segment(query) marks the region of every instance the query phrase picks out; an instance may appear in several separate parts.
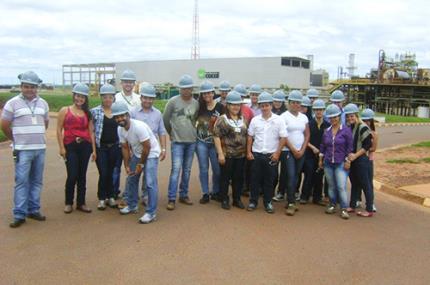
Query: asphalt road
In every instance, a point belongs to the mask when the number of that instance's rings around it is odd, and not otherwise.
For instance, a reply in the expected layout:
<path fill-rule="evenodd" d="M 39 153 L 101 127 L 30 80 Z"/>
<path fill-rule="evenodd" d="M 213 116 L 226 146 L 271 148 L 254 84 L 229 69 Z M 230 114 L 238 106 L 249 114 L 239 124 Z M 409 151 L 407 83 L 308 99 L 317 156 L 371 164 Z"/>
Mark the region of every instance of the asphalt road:
<path fill-rule="evenodd" d="M 45 171 L 45 184 L 42 196 L 42 211 L 48 218 L 46 222 L 38 222 L 30 220 L 19 229 L 10 229 L 13 187 L 13 164 L 10 151 L 4 144 L 0 147 L 0 206 L 0 284 L 219 284 L 428 284 L 430 277 L 430 210 L 382 193 L 376 193 L 377 214 L 371 220 L 354 216 L 350 220 L 344 221 L 337 215 L 325 215 L 323 207 L 311 205 L 300 206 L 300 211 L 293 217 L 287 217 L 284 213 L 283 204 L 275 204 L 276 213 L 272 215 L 266 214 L 261 207 L 251 213 L 235 208 L 229 211 L 222 210 L 219 204 L 212 202 L 206 205 L 199 205 L 200 191 L 196 158 L 193 164 L 190 192 L 195 203 L 192 207 L 179 204 L 174 212 L 165 211 L 168 178 L 170 169 L 170 160 L 160 163 L 159 175 L 160 191 L 158 221 L 148 225 L 141 225 L 136 222 L 144 210 L 137 215 L 122 216 L 115 210 L 97 211 L 96 187 L 98 174 L 94 163 L 90 163 L 88 174 L 87 204 L 95 210 L 90 214 L 75 212 L 67 216 L 63 213 L 64 199 L 65 165 L 58 156 L 54 134 L 55 120 L 52 120 L 48 136 L 49 141 Z M 381 129 L 381 148 L 430 139 L 430 127 Z"/>

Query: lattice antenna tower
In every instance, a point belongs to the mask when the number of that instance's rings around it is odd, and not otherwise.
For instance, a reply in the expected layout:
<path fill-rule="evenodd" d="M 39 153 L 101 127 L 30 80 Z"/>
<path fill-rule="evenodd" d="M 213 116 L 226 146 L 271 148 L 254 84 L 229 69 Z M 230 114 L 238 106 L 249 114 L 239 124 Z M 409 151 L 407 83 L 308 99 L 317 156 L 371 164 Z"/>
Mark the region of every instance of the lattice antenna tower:
<path fill-rule="evenodd" d="M 195 60 L 200 58 L 200 51 L 199 32 L 199 19 L 198 4 L 198 0 L 195 0 L 194 10 L 193 19 L 192 41 L 191 58 Z"/>

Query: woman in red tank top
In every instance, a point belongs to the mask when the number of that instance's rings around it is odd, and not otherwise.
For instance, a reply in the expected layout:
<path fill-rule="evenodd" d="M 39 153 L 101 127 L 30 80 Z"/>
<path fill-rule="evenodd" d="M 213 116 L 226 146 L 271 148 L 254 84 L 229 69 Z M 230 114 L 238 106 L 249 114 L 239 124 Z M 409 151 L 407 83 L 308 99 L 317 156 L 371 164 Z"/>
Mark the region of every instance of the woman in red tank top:
<path fill-rule="evenodd" d="M 67 178 L 65 188 L 65 213 L 71 213 L 75 194 L 75 186 L 77 186 L 77 194 L 76 209 L 90 214 L 91 210 L 86 205 L 85 201 L 86 191 L 86 174 L 90 156 L 92 156 L 93 162 L 96 158 L 96 151 L 92 120 L 88 105 L 88 97 L 89 89 L 85 84 L 79 83 L 73 87 L 73 105 L 61 108 L 58 114 L 57 125 L 57 139 L 60 150 L 59 152 L 65 161 L 67 172 Z"/>

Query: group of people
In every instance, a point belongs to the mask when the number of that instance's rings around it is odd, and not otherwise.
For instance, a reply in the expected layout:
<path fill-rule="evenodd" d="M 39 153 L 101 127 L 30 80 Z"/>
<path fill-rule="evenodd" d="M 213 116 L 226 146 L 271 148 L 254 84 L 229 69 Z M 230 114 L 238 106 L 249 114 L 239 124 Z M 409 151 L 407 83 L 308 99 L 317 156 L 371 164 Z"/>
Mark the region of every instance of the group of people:
<path fill-rule="evenodd" d="M 133 93 L 137 77 L 133 71 L 125 70 L 120 78 L 122 91 L 117 93 L 114 86 L 105 83 L 100 89 L 101 104 L 91 110 L 88 103 L 89 87 L 79 82 L 72 89 L 73 104 L 59 110 L 56 130 L 60 154 L 64 160 L 67 172 L 64 213 L 69 214 L 75 209 L 87 213 L 93 211 L 86 205 L 86 176 L 89 160 L 95 161 L 99 172 L 97 209 L 116 208 L 124 215 L 138 212 L 140 197 L 146 213 L 138 219 L 141 224 L 156 221 L 158 204 L 158 164 L 166 158 L 167 135 L 170 139 L 172 162 L 167 194 L 167 210 L 175 210 L 177 201 L 188 206 L 193 204 L 189 194 L 189 183 L 194 152 L 198 158 L 201 204 L 217 201 L 227 211 L 231 206 L 250 211 L 256 210 L 261 196 L 266 213 L 275 213 L 273 202 L 286 201 L 286 214 L 293 217 L 298 209 L 297 204 L 315 203 L 326 207 L 325 213 L 335 213 L 339 204 L 341 218 L 348 219 L 352 211 L 363 217 L 371 217 L 376 210 L 373 201 L 373 161 L 377 143 L 373 111 L 367 108 L 360 114 L 359 108 L 351 103 L 343 107 L 344 95 L 340 90 L 331 94 L 329 107 L 320 98 L 317 90 L 309 89 L 305 96 L 298 90 L 291 91 L 287 96 L 281 89 L 270 94 L 254 83 L 248 90 L 243 84 L 238 84 L 232 89 L 227 81 L 220 82 L 218 99 L 213 84 L 206 80 L 200 85 L 198 100 L 193 97 L 194 82 L 191 76 L 183 74 L 178 83 L 180 94 L 167 101 L 163 114 L 155 107 L 156 89 L 149 83 L 141 83 L 139 94 Z M 9 225 L 14 228 L 23 224 L 27 218 L 43 221 L 47 218 L 40 212 L 40 199 L 46 146 L 45 131 L 48 127 L 48 104 L 36 92 L 41 81 L 35 72 L 28 71 L 20 75 L 21 93 L 7 102 L 2 112 L 2 130 L 13 143 L 15 166 L 14 221 Z M 119 189 L 122 164 L 126 173 L 126 185 L 122 194 Z M 351 183 L 351 193 L 348 205 L 347 185 L 348 175 Z M 366 208 L 360 211 L 362 191 L 366 200 Z M 246 207 L 241 199 L 245 194 L 250 197 Z M 229 187 L 233 190 L 230 198 Z"/>

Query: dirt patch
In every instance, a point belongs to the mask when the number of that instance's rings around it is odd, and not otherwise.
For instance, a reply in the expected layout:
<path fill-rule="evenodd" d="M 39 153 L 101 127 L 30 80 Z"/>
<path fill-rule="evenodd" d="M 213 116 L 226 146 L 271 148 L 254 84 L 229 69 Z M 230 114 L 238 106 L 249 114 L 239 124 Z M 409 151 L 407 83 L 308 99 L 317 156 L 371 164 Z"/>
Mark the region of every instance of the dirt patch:
<path fill-rule="evenodd" d="M 389 184 L 393 186 L 398 187 L 409 185 L 423 184 L 430 183 L 430 165 L 429 161 L 430 153 L 430 148 L 426 147 L 405 147 L 397 149 L 384 151 L 376 154 L 375 167 L 375 177 L 378 181 Z"/>

